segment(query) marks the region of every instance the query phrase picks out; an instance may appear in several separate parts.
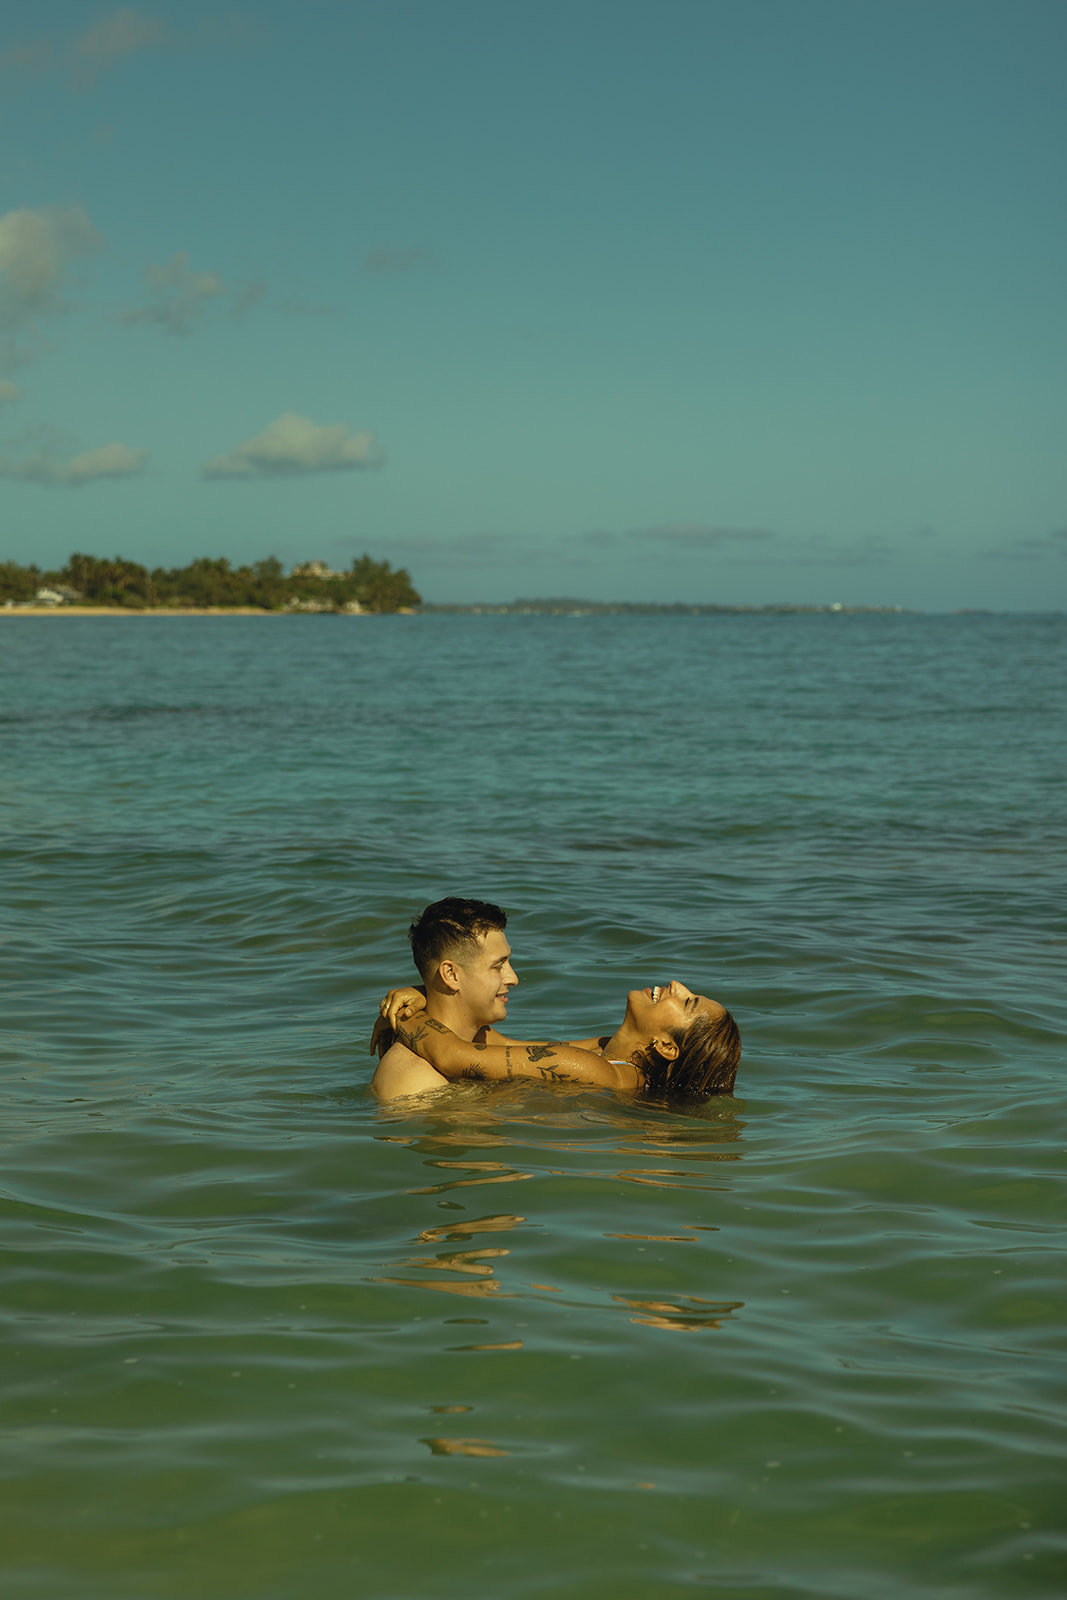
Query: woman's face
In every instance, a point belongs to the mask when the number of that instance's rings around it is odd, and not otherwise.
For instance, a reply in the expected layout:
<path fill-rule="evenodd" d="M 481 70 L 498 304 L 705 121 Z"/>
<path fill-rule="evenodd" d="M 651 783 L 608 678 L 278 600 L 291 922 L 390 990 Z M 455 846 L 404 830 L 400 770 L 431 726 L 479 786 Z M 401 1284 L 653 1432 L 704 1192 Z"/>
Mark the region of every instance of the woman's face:
<path fill-rule="evenodd" d="M 711 998 L 695 993 L 675 979 L 666 985 L 654 985 L 642 990 L 631 991 L 627 997 L 627 1017 L 638 1029 L 652 1037 L 686 1028 L 698 1014 L 703 1012 L 716 1019 L 723 1014 L 724 1008 Z"/>

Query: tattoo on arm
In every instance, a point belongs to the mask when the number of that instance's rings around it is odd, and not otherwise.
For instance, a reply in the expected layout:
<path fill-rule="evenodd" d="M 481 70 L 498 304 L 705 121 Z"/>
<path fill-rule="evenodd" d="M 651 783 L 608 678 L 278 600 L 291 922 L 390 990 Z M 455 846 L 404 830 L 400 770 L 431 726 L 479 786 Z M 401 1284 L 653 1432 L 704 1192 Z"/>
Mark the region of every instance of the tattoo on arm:
<path fill-rule="evenodd" d="M 417 1044 L 429 1032 L 446 1033 L 450 1031 L 431 1018 L 425 1018 L 423 1014 L 419 1014 L 417 1018 L 397 1021 L 396 1030 L 402 1040 L 410 1049 L 414 1050 Z"/>
<path fill-rule="evenodd" d="M 582 1082 L 584 1074 L 568 1054 L 569 1047 L 553 1043 L 492 1045 L 482 1041 L 471 1041 L 470 1046 L 475 1057 L 460 1064 L 456 1062 L 448 1069 L 440 1062 L 439 1069 L 446 1075 L 473 1081 L 484 1081 L 488 1078 L 502 1077 L 508 1080 L 537 1078 L 546 1083 Z M 422 1012 L 411 1018 L 397 1021 L 396 1031 L 406 1046 L 417 1054 L 423 1054 L 419 1047 L 431 1034 L 444 1035 L 458 1043 L 450 1029 Z M 491 1053 L 492 1067 L 479 1061 L 488 1049 Z M 503 1072 L 498 1068 L 503 1049 Z"/>
<path fill-rule="evenodd" d="M 557 1083 L 574 1081 L 574 1074 L 558 1066 L 544 1064 L 557 1059 L 558 1045 L 535 1045 L 527 1047 L 526 1052 L 527 1058 L 531 1065 L 537 1065 L 542 1081 Z"/>

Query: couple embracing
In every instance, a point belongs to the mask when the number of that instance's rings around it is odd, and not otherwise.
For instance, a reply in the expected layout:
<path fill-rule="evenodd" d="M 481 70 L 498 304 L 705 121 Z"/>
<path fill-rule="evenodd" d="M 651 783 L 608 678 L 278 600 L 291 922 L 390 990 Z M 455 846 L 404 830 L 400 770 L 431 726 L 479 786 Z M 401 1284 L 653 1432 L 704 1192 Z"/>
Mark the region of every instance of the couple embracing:
<path fill-rule="evenodd" d="M 413 958 L 425 987 L 392 989 L 383 1000 L 371 1047 L 381 1055 L 371 1086 L 380 1098 L 390 1100 L 443 1087 L 453 1080 L 491 1081 L 525 1079 L 554 1083 L 579 1083 L 656 1096 L 704 1097 L 732 1092 L 741 1052 L 740 1037 L 734 1018 L 723 1006 L 675 981 L 628 993 L 623 1021 L 612 1034 L 564 1042 L 521 1042 L 500 1033 L 496 1025 L 505 1020 L 510 989 L 517 983 L 506 933 L 506 915 L 492 903 L 449 897 L 428 907 L 409 929 Z"/>

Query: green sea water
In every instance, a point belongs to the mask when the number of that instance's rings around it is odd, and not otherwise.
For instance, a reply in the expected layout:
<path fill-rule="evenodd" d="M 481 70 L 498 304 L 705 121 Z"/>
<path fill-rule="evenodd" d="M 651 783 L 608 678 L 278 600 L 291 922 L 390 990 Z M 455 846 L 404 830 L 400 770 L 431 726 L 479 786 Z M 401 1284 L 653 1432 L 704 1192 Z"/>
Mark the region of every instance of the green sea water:
<path fill-rule="evenodd" d="M 0 617 L 0 954 L 2 958 L 0 1570 L 4 1600 L 659 1600 L 693 1593 L 748 1600 L 1061 1597 L 1067 1589 L 1067 1347 L 1064 1287 L 1067 620 L 1062 617 Z M 423 904 L 451 892 L 504 904 L 519 977 L 507 1024 L 517 1036 L 584 1036 L 616 1024 L 626 989 L 678 978 L 730 1005 L 745 1039 L 737 1093 L 693 1114 L 596 1091 L 463 1085 L 421 1102 L 380 1107 L 369 1094 L 368 1034 L 383 989 L 412 975 L 404 930 Z"/>

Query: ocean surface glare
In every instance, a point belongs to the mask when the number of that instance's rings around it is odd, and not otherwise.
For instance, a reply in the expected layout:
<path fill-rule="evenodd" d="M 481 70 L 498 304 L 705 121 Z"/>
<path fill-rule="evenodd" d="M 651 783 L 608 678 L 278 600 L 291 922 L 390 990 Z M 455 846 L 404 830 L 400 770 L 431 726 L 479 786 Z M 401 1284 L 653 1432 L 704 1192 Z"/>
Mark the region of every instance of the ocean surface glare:
<path fill-rule="evenodd" d="M 454 617 L 0 618 L 0 836 L 3 973 L 3 1595 L 16 1600 L 653 1600 L 711 1591 L 722 1600 L 1059 1600 L 1067 1590 L 1064 1273 L 1067 619 L 1061 616 Z M 505 905 L 518 976 L 507 1027 L 519 1037 L 586 1036 L 616 1023 L 626 989 L 678 978 L 730 1005 L 745 1037 L 737 1096 L 685 1112 L 596 1091 L 468 1085 L 388 1108 L 371 1098 L 366 1043 L 381 992 L 413 974 L 404 931 L 423 904 L 453 892 Z"/>

